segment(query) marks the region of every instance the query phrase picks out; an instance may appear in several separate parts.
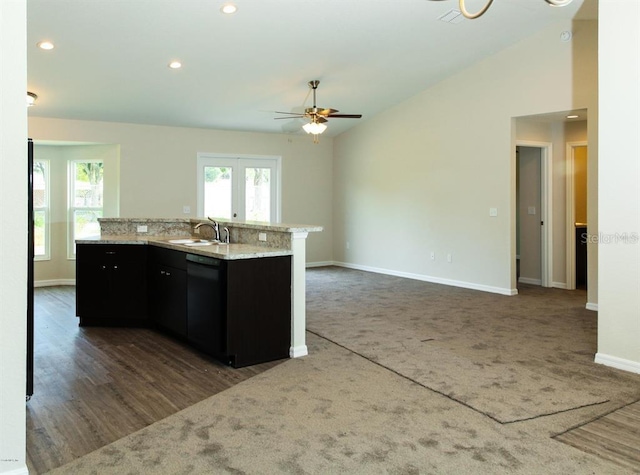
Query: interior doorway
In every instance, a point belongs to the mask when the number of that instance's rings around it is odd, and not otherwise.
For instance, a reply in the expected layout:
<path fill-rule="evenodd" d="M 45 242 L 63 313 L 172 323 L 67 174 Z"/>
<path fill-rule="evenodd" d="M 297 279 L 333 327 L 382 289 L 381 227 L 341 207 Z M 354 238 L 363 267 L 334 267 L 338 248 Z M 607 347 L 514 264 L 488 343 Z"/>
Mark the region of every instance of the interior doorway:
<path fill-rule="evenodd" d="M 516 145 L 516 285 L 521 283 L 551 287 L 552 282 L 551 199 L 551 143 L 523 142 L 518 141 Z"/>
<path fill-rule="evenodd" d="M 567 266 L 567 289 L 587 289 L 587 235 L 588 231 L 587 208 L 587 179 L 588 150 L 587 142 L 567 142 L 566 162 L 567 166 L 566 174 L 567 238 L 566 258 Z"/>

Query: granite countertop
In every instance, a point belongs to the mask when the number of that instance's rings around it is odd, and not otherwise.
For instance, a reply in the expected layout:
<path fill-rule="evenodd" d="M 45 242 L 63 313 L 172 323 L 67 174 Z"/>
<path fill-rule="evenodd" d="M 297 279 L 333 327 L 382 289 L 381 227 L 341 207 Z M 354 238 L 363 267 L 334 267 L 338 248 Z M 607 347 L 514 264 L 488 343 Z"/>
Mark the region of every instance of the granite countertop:
<path fill-rule="evenodd" d="M 249 259 L 254 258 L 284 256 L 293 254 L 292 250 L 286 249 L 270 248 L 246 244 L 233 243 L 229 244 L 216 244 L 200 246 L 190 246 L 183 244 L 171 243 L 170 240 L 189 239 L 198 239 L 191 236 L 152 236 L 130 235 L 108 235 L 75 240 L 79 244 L 120 244 L 151 245 L 184 252 L 226 260 Z"/>
<path fill-rule="evenodd" d="M 318 225 L 283 223 L 275 223 L 252 221 L 244 221 L 228 220 L 220 218 L 215 218 L 221 227 L 225 226 L 249 229 L 290 233 L 301 232 L 318 232 L 323 231 L 323 227 Z M 154 223 L 162 223 L 170 221 L 176 223 L 191 223 L 208 222 L 208 218 L 99 218 L 99 223 L 133 223 L 137 224 Z"/>

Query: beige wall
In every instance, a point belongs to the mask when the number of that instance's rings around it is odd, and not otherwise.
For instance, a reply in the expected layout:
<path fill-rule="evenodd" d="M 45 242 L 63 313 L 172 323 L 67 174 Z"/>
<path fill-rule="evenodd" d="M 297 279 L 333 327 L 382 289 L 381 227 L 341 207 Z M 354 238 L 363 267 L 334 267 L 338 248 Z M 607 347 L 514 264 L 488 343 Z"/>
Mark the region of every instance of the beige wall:
<path fill-rule="evenodd" d="M 189 216 L 182 213 L 184 204 L 190 206 L 194 217 L 197 206 L 196 161 L 198 152 L 210 152 L 282 156 L 282 222 L 321 225 L 326 231 L 319 233 L 311 233 L 307 241 L 307 262 L 326 262 L 332 260 L 332 139 L 324 136 L 319 144 L 313 144 L 309 137 L 300 135 L 266 134 L 100 122 L 64 120 L 32 117 L 29 121 L 29 132 L 35 140 L 90 142 L 117 144 L 120 148 L 120 177 L 120 217 L 172 217 Z"/>
<path fill-rule="evenodd" d="M 515 288 L 515 129 L 511 118 L 579 108 L 595 110 L 597 101 L 597 22 L 560 22 L 487 59 L 348 131 L 334 141 L 334 254 L 336 260 L 357 267 L 379 270 L 503 293 L 512 293 Z M 574 32 L 573 42 L 564 43 L 559 40 L 560 33 L 568 28 Z M 489 217 L 489 208 L 498 208 L 498 217 Z M 446 254 L 452 254 L 452 263 L 447 262 Z M 436 260 L 430 260 L 430 252 L 435 252 Z"/>
<path fill-rule="evenodd" d="M 88 145 L 49 145 L 35 143 L 34 148 L 34 160 L 48 160 L 50 169 L 50 260 L 36 260 L 34 267 L 34 277 L 37 285 L 54 284 L 68 284 L 75 279 L 75 260 L 68 257 L 67 241 L 70 230 L 67 211 L 68 201 L 68 160 L 101 160 L 104 164 L 104 217 L 117 217 L 119 212 L 119 147 L 115 145 L 102 144 Z"/>
<path fill-rule="evenodd" d="M 640 129 L 640 92 L 638 86 L 638 71 L 640 67 L 640 3 L 623 0 L 601 0 L 599 4 L 600 50 L 599 78 L 600 116 L 600 141 L 598 152 L 600 157 L 598 181 L 599 191 L 598 203 L 599 211 L 599 286 L 598 353 L 596 361 L 640 373 L 640 167 L 638 158 L 640 154 L 640 139 L 638 133 Z M 589 148 L 590 165 L 594 147 Z M 589 216 L 589 234 L 593 233 Z"/>

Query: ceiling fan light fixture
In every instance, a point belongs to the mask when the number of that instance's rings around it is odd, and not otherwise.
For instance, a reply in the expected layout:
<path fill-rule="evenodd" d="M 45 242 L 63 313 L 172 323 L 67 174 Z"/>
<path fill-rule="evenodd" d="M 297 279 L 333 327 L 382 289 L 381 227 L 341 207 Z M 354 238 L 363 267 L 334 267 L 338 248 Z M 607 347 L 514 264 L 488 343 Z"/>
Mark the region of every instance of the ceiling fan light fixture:
<path fill-rule="evenodd" d="M 26 101 L 27 107 L 29 107 L 34 106 L 38 96 L 34 93 L 30 92 L 27 92 Z"/>
<path fill-rule="evenodd" d="M 318 135 L 324 132 L 327 128 L 325 124 L 313 121 L 303 125 L 303 127 L 304 131 L 308 134 Z"/>

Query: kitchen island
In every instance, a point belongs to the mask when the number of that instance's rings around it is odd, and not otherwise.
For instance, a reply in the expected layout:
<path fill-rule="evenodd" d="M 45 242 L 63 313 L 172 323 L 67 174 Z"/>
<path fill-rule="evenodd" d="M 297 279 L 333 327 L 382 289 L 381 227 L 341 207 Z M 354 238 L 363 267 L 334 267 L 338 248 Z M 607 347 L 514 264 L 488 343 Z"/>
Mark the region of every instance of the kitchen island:
<path fill-rule="evenodd" d="M 283 357 L 299 357 L 307 354 L 305 335 L 305 240 L 309 232 L 322 231 L 320 226 L 228 221 L 220 220 L 218 226 L 228 228 L 231 243 L 227 244 L 184 243 L 188 240 L 211 239 L 209 227 L 195 227 L 205 219 L 132 219 L 106 218 L 100 220 L 101 236 L 77 241 L 77 312 L 82 326 L 107 324 L 140 326 L 150 324 L 187 340 L 190 344 L 236 367 Z"/>

